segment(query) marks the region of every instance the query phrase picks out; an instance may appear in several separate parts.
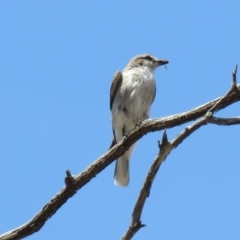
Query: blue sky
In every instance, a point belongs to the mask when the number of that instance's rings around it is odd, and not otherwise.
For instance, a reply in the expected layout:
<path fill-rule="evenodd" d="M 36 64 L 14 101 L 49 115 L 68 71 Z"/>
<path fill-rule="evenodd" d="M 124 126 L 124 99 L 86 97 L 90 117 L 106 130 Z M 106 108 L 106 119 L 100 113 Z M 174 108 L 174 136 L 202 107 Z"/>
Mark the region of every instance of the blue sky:
<path fill-rule="evenodd" d="M 230 86 L 231 73 L 237 63 L 240 64 L 240 1 L 142 1 L 43 1 L 0 1 L 0 108 L 1 112 L 0 125 L 0 183 L 1 198 L 0 211 L 1 220 L 0 234 L 19 226 L 33 217 L 64 185 L 65 170 L 69 168 L 73 174 L 78 174 L 108 149 L 112 136 L 109 105 L 109 91 L 112 78 L 115 72 L 122 69 L 133 56 L 143 53 L 150 53 L 159 58 L 167 58 L 169 62 L 167 70 L 161 67 L 156 71 L 157 87 L 157 95 L 151 111 L 151 118 L 162 117 L 186 111 L 224 94 Z M 136 234 L 135 240 L 158 239 L 233 239 L 240 239 L 240 177 L 239 144 L 240 126 L 224 127 L 209 125 L 198 130 L 172 152 L 162 166 L 154 183 L 142 215 L 142 220 L 147 226 Z M 109 166 L 66 203 L 45 225 L 39 232 L 28 238 L 33 240 L 52 239 L 120 239 L 131 222 L 131 213 L 146 174 L 158 151 L 157 142 L 162 136 L 162 131 L 147 135 L 139 141 L 131 160 L 131 181 L 128 188 L 115 187 L 113 183 L 114 163 Z M 222 117 L 239 116 L 240 104 L 236 104 L 216 114 Z M 170 140 L 176 136 L 185 126 L 181 126 L 167 131 Z"/>

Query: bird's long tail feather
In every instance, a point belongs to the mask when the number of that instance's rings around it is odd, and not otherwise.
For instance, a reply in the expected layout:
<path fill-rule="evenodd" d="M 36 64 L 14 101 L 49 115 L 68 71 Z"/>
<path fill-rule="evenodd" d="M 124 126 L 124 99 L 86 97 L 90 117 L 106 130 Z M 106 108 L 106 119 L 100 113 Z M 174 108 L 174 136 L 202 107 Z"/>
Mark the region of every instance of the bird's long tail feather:
<path fill-rule="evenodd" d="M 115 167 L 114 181 L 115 185 L 120 186 L 127 186 L 129 183 L 130 176 L 129 175 L 129 159 L 125 156 L 123 154 L 123 156 L 118 159 L 117 159 Z"/>

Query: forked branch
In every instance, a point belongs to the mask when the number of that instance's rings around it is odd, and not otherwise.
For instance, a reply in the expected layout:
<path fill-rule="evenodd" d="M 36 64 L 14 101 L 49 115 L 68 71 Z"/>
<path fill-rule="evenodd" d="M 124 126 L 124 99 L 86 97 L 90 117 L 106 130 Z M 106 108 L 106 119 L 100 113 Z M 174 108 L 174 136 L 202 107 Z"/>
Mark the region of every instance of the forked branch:
<path fill-rule="evenodd" d="M 141 223 L 141 216 L 144 205 L 148 196 L 149 196 L 152 184 L 162 163 L 167 157 L 171 152 L 171 151 L 184 141 L 185 139 L 202 126 L 210 123 L 220 125 L 231 125 L 240 124 L 240 117 L 226 118 L 222 118 L 214 117 L 212 114 L 218 110 L 221 103 L 226 101 L 231 94 L 236 91 L 239 93 L 239 89 L 237 88 L 236 81 L 237 65 L 232 75 L 232 82 L 231 87 L 227 93 L 216 101 L 210 109 L 206 113 L 204 116 L 191 125 L 185 128 L 176 138 L 169 142 L 167 138 L 166 130 L 164 131 L 161 143 L 159 143 L 159 152 L 154 161 L 147 175 L 137 200 L 135 204 L 134 209 L 132 215 L 132 220 L 128 229 L 122 238 L 122 240 L 129 240 L 143 227 L 146 225 Z"/>
<path fill-rule="evenodd" d="M 82 172 L 73 177 L 68 169 L 65 181 L 66 186 L 61 190 L 30 220 L 28 222 L 17 228 L 1 235 L 0 240 L 10 240 L 21 239 L 30 235 L 40 230 L 49 218 L 51 218 L 61 206 L 79 190 L 100 173 L 104 169 L 116 159 L 125 153 L 131 145 L 141 138 L 147 133 L 175 127 L 176 126 L 195 120 L 201 117 L 204 117 L 191 126 L 192 129 L 199 127 L 207 121 L 213 123 L 214 119 L 211 114 L 216 111 L 224 108 L 240 100 L 240 84 L 236 85 L 236 77 L 235 79 L 235 86 L 226 97 L 218 98 L 196 108 L 186 112 L 163 118 L 145 120 L 140 127 L 131 132 L 125 140 L 121 141 L 100 157 Z M 178 137 L 169 144 L 171 145 L 162 145 L 162 149 L 154 162 L 156 166 L 153 165 L 149 173 L 149 181 L 147 178 L 143 188 L 141 191 L 140 196 L 147 196 L 150 190 L 152 181 L 150 181 L 157 173 L 156 169 L 158 169 L 161 163 L 169 153 L 173 147 L 178 145 L 182 141 L 190 134 L 189 129 L 185 129 L 186 133 L 182 135 L 184 138 Z M 140 221 L 142 209 L 145 200 L 141 199 L 143 203 L 139 203 L 135 208 L 134 217 L 131 227 L 137 230 L 143 226 Z M 130 234 L 130 232 L 125 239 L 129 239 Z M 205 117 L 206 113 L 212 112 Z M 234 73 L 236 75 L 237 68 Z"/>

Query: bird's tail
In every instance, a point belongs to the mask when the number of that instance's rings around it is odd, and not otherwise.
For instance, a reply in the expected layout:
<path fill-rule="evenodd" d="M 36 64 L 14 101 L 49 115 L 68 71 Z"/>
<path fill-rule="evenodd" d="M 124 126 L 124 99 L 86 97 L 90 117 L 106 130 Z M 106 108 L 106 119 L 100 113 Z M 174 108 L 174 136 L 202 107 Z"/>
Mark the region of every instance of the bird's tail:
<path fill-rule="evenodd" d="M 118 159 L 117 159 L 115 167 L 114 181 L 115 185 L 120 186 L 127 186 L 129 183 L 129 178 L 130 180 L 129 173 L 129 161 L 128 156 L 124 156 L 127 154 L 125 154 Z"/>

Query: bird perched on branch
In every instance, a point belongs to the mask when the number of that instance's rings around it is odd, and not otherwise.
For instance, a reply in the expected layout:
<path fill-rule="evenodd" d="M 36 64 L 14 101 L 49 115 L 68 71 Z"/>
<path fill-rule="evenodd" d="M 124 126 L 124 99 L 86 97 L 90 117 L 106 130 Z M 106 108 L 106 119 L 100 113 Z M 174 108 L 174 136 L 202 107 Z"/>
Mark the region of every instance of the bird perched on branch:
<path fill-rule="evenodd" d="M 139 55 L 131 59 L 121 74 L 120 71 L 115 74 L 111 85 L 110 94 L 110 109 L 112 113 L 112 118 L 113 140 L 111 147 L 121 140 L 122 138 L 127 136 L 130 132 L 144 120 L 149 118 L 150 109 L 155 97 L 156 92 L 156 88 L 154 74 L 154 70 L 158 67 L 167 64 L 168 60 L 160 60 L 149 54 L 142 55 Z M 127 186 L 129 183 L 129 161 L 135 145 L 134 143 L 122 156 L 117 159 L 115 168 L 114 181 L 115 185 L 122 186 Z"/>

